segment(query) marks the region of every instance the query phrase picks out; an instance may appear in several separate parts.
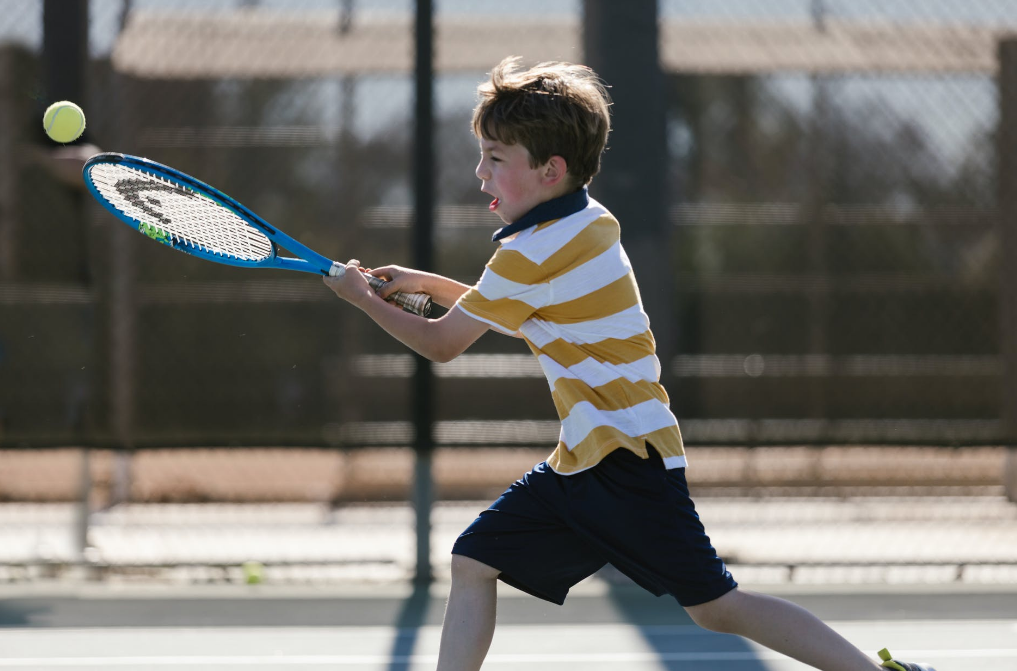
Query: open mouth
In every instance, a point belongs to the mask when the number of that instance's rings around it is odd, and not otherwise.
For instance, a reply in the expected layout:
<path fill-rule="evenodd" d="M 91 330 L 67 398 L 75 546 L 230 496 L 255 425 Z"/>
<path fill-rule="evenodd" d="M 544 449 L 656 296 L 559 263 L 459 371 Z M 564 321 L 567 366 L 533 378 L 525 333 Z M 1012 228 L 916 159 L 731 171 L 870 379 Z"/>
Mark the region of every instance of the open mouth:
<path fill-rule="evenodd" d="M 489 205 L 489 211 L 495 211 L 500 203 L 500 199 L 496 197 L 496 198 L 493 199 Z"/>

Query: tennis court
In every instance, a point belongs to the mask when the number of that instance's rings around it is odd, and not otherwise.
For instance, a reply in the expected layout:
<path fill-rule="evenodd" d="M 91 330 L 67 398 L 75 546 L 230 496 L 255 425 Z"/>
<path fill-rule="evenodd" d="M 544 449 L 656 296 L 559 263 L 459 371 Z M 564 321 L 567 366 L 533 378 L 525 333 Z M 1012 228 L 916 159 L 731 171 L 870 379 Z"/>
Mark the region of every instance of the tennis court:
<path fill-rule="evenodd" d="M 247 592 L 235 589 L 114 590 L 84 589 L 72 596 L 5 592 L 0 633 L 0 668 L 22 669 L 95 668 L 180 670 L 246 668 L 293 670 L 308 668 L 343 668 L 367 670 L 435 668 L 444 586 L 439 584 L 426 596 L 380 587 L 371 595 L 364 590 L 288 589 Z M 563 607 L 551 607 L 503 588 L 499 606 L 499 625 L 485 668 L 542 670 L 556 668 L 663 670 L 667 669 L 786 670 L 807 668 L 733 637 L 710 633 L 694 626 L 666 599 L 656 599 L 627 586 L 609 586 L 595 581 L 579 586 Z M 866 652 L 889 646 L 898 655 L 928 661 L 941 670 L 967 671 L 1017 668 L 1017 596 L 1012 589 L 986 591 L 903 589 L 891 594 L 816 587 L 776 592 L 808 607 Z"/>
<path fill-rule="evenodd" d="M 106 559 L 114 565 L 100 582 L 66 572 L 62 580 L 21 578 L 9 571 L 0 589 L 0 668 L 218 669 L 244 667 L 275 669 L 337 668 L 368 669 L 433 669 L 448 584 L 448 546 L 483 502 L 439 505 L 434 512 L 433 562 L 438 580 L 425 590 L 411 587 L 414 559 L 410 508 L 390 505 L 349 511 L 323 526 L 307 508 L 206 506 L 200 513 L 170 506 L 120 512 L 95 528 Z M 898 655 L 930 661 L 939 669 L 1017 669 L 1017 599 L 1010 562 L 1017 540 L 1016 507 L 996 497 L 952 498 L 938 509 L 923 499 L 863 499 L 706 499 L 701 509 L 723 554 L 741 556 L 744 564 L 732 568 L 747 588 L 790 598 L 823 618 L 846 637 L 871 653 L 887 645 Z M 654 598 L 609 570 L 578 585 L 561 608 L 500 585 L 499 624 L 486 668 L 723 669 L 799 669 L 805 667 L 734 637 L 713 634 L 694 626 L 670 598 Z M 67 532 L 71 514 L 19 506 L 17 511 L 0 507 L 3 546 L 16 549 L 48 517 L 53 539 Z M 272 547 L 296 543 L 304 556 L 344 550 L 327 558 L 330 566 L 273 564 Z M 261 556 L 266 562 L 263 584 L 246 585 L 239 570 L 240 556 Z M 906 548 L 901 555 L 874 561 L 873 545 L 894 540 Z M 917 525 L 931 547 L 915 552 Z M 166 555 L 160 563 L 150 554 L 158 549 Z M 832 526 L 840 538 L 824 536 Z"/>

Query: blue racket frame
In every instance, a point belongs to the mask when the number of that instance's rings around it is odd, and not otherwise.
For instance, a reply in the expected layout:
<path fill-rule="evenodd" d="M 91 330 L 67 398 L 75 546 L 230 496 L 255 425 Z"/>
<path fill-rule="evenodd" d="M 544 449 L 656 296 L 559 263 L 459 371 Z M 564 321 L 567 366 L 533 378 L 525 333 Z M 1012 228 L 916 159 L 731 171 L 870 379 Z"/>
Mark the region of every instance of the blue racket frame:
<path fill-rule="evenodd" d="M 324 275 L 329 275 L 334 261 L 317 253 L 269 224 L 263 219 L 240 203 L 219 190 L 184 173 L 146 158 L 110 152 L 93 155 L 84 164 L 82 173 L 84 181 L 92 196 L 117 218 L 146 236 L 179 251 L 210 261 L 231 266 L 254 268 L 272 268 Z M 246 222 L 266 235 L 273 244 L 270 257 L 257 261 L 251 261 L 214 253 L 173 238 L 156 225 L 131 217 L 114 206 L 96 188 L 91 178 L 90 168 L 96 164 L 113 163 L 137 169 L 167 179 L 217 203 L 231 211 Z M 293 258 L 277 256 L 279 246 L 300 258 Z"/>

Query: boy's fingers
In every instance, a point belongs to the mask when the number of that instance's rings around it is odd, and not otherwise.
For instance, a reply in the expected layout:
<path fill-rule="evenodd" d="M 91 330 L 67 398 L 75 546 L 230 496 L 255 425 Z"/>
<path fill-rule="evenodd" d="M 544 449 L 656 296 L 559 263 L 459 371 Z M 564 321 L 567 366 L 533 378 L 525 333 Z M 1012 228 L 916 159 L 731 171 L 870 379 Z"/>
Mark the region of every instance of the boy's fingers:
<path fill-rule="evenodd" d="M 387 281 L 383 286 L 379 288 L 376 292 L 381 298 L 386 299 L 392 294 L 397 292 L 398 288 L 394 285 L 395 283 L 391 281 Z"/>
<path fill-rule="evenodd" d="M 402 290 L 403 281 L 402 276 L 398 271 L 403 270 L 397 266 L 388 265 L 377 268 L 361 269 L 364 272 L 385 281 L 386 284 L 375 292 L 384 299 L 388 298 L 393 294 Z"/>

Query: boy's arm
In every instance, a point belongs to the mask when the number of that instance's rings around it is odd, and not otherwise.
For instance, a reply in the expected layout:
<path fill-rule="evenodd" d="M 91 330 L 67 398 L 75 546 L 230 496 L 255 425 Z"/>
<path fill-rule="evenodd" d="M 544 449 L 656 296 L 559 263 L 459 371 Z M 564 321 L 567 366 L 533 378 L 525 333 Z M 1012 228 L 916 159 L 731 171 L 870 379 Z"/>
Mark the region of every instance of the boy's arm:
<path fill-rule="evenodd" d="M 407 269 L 399 266 L 386 266 L 381 268 L 366 270 L 369 274 L 386 279 L 389 283 L 377 294 L 384 299 L 396 292 L 415 293 L 423 292 L 429 294 L 434 302 L 448 309 L 453 309 L 460 297 L 470 290 L 470 286 L 440 275 Z M 523 339 L 521 333 L 517 332 L 512 334 L 504 334 L 513 337 Z"/>
<path fill-rule="evenodd" d="M 439 319 L 425 319 L 409 313 L 383 300 L 370 286 L 359 272 L 347 272 L 341 278 L 329 277 L 323 278 L 326 285 L 339 296 L 362 310 L 391 335 L 414 351 L 431 360 L 441 363 L 452 360 L 463 352 L 488 330 L 489 326 L 469 316 L 456 306 Z"/>

